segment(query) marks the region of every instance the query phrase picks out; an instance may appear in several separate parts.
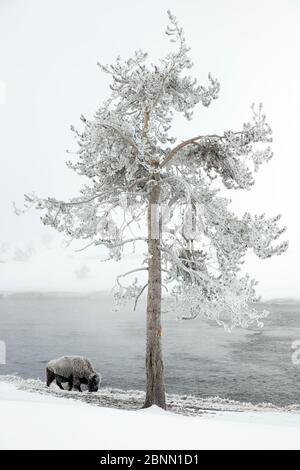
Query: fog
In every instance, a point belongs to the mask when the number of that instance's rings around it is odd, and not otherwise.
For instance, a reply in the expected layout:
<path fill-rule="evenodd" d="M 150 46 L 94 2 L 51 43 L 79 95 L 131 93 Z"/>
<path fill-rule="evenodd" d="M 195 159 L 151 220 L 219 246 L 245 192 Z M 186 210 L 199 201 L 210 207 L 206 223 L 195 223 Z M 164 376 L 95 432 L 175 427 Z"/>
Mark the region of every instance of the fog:
<path fill-rule="evenodd" d="M 69 125 L 79 126 L 79 114 L 91 116 L 108 93 L 107 79 L 96 65 L 97 61 L 110 64 L 118 54 L 127 59 L 137 49 L 147 50 L 153 62 L 168 51 L 170 46 L 164 32 L 167 21 L 166 10 L 170 8 L 184 28 L 195 66 L 192 72 L 204 84 L 209 71 L 221 81 L 220 98 L 207 109 L 198 107 L 192 122 L 177 120 L 175 127 L 179 140 L 201 133 L 237 129 L 250 118 L 250 104 L 262 101 L 274 134 L 274 159 L 260 170 L 255 187 L 250 192 L 230 191 L 236 211 L 266 212 L 270 216 L 283 213 L 283 224 L 288 226 L 286 237 L 291 241 L 288 253 L 263 262 L 249 255 L 247 271 L 260 281 L 258 292 L 265 297 L 300 297 L 298 260 L 300 254 L 298 208 L 299 194 L 299 159 L 298 140 L 300 120 L 300 64 L 300 43 L 299 38 L 300 2 L 296 0 L 277 1 L 255 0 L 248 2 L 225 0 L 205 0 L 140 2 L 135 0 L 105 2 L 97 0 L 22 0 L 0 0 L 0 148 L 1 170 L 0 200 L 1 218 L 0 245 L 0 290 L 75 290 L 86 291 L 110 289 L 119 271 L 135 266 L 138 256 L 132 255 L 120 263 L 99 263 L 106 256 L 104 251 L 92 250 L 76 253 L 77 246 L 67 246 L 62 237 L 40 224 L 40 214 L 33 211 L 18 218 L 13 212 L 12 203 L 22 206 L 24 193 L 33 191 L 42 196 L 66 197 L 76 195 L 84 182 L 65 167 L 66 149 L 77 150 Z"/>

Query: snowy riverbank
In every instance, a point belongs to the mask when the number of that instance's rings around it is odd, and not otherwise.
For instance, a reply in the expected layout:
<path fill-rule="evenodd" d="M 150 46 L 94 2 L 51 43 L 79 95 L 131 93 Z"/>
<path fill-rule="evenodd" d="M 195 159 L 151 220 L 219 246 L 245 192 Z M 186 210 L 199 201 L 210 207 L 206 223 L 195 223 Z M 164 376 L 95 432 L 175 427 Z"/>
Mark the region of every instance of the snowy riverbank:
<path fill-rule="evenodd" d="M 65 395 L 53 392 L 46 394 L 42 392 L 20 389 L 12 379 L 5 381 L 0 381 L 0 414 L 1 418 L 0 441 L 0 449 L 265 449 L 300 449 L 300 413 L 281 411 L 246 411 L 242 412 L 224 411 L 206 411 L 198 416 L 184 416 L 169 412 L 165 412 L 155 407 L 147 410 L 124 410 L 98 406 L 73 399 L 76 394 L 68 393 L 69 399 Z"/>

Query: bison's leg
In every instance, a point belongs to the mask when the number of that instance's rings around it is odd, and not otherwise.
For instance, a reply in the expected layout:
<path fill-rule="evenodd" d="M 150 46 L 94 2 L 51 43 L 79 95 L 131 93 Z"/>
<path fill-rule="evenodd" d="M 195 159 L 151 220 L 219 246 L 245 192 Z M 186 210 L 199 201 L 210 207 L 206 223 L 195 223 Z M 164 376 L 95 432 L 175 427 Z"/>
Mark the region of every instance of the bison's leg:
<path fill-rule="evenodd" d="M 68 391 L 71 391 L 73 387 L 73 375 L 71 375 L 69 381 L 69 386 Z"/>
<path fill-rule="evenodd" d="M 82 392 L 81 387 L 80 379 L 78 377 L 74 377 L 73 375 L 73 390 L 76 391 Z"/>
<path fill-rule="evenodd" d="M 58 374 L 55 375 L 56 380 L 56 384 L 63 390 L 66 390 L 67 388 L 64 386 L 66 385 L 68 386 L 68 391 L 70 388 L 70 379 L 65 377 Z"/>
<path fill-rule="evenodd" d="M 57 376 L 56 378 L 56 383 L 58 387 L 62 390 L 64 390 L 63 385 L 62 387 L 61 382 L 59 378 Z"/>
<path fill-rule="evenodd" d="M 49 387 L 51 383 L 52 383 L 55 378 L 55 374 L 50 370 L 47 367 L 46 369 L 46 383 L 47 387 Z"/>

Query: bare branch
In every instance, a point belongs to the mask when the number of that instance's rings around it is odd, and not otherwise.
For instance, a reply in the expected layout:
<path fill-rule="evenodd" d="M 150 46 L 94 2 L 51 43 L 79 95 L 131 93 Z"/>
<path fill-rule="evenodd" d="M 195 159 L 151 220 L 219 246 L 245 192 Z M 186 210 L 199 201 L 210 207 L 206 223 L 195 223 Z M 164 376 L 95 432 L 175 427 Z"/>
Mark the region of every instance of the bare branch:
<path fill-rule="evenodd" d="M 121 285 L 119 281 L 119 279 L 127 276 L 136 272 L 144 271 L 148 271 L 148 268 L 146 267 L 142 268 L 140 268 L 134 269 L 123 274 L 118 275 L 116 281 L 117 279 L 117 284 L 120 286 Z"/>
<path fill-rule="evenodd" d="M 81 252 L 93 245 L 95 245 L 95 241 L 92 241 L 92 242 L 87 245 L 86 245 L 82 248 L 75 250 L 75 252 Z"/>
<path fill-rule="evenodd" d="M 148 283 L 146 283 L 140 291 L 135 300 L 134 308 L 134 312 L 136 310 L 137 304 L 140 297 L 148 285 Z"/>
<path fill-rule="evenodd" d="M 81 252 L 93 245 L 103 245 L 107 247 L 108 248 L 112 249 L 123 246 L 124 245 L 128 243 L 132 243 L 136 241 L 147 241 L 147 237 L 136 237 L 130 239 L 124 240 L 117 243 L 113 243 L 109 240 L 95 240 L 90 243 L 82 248 L 74 251 L 77 252 Z"/>
<path fill-rule="evenodd" d="M 147 242 L 147 238 L 145 237 L 137 237 L 133 238 L 121 241 L 116 243 L 112 243 L 108 240 L 100 240 L 95 242 L 98 246 L 98 244 L 102 244 L 108 247 L 109 248 L 116 248 L 124 245 L 128 243 L 132 243 L 136 241 L 143 241 Z"/>

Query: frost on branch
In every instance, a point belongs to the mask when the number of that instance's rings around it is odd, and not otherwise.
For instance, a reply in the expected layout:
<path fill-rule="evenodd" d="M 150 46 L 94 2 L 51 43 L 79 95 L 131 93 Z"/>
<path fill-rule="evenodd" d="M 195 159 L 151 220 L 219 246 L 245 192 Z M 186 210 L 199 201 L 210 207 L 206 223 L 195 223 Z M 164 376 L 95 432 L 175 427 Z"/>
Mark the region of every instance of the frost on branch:
<path fill-rule="evenodd" d="M 195 318 L 199 315 L 203 315 L 210 319 L 215 321 L 229 331 L 238 326 L 245 328 L 254 323 L 260 327 L 264 325 L 262 321 L 268 314 L 267 310 L 260 311 L 255 308 L 255 304 L 258 300 L 255 296 L 254 287 L 256 283 L 247 276 L 240 278 L 233 276 L 217 281 L 208 288 L 204 285 L 198 286 L 178 286 L 174 288 L 173 293 L 177 301 L 178 318 L 186 320 Z M 187 313 L 186 305 L 191 306 Z"/>
<path fill-rule="evenodd" d="M 185 171 L 190 173 L 194 171 L 199 171 L 204 170 L 206 174 L 212 179 L 220 177 L 224 185 L 229 189 L 250 189 L 254 182 L 253 171 L 257 172 L 261 164 L 270 160 L 273 154 L 269 145 L 264 146 L 272 141 L 272 131 L 266 120 L 266 116 L 262 112 L 261 104 L 257 113 L 252 105 L 253 117 L 252 122 L 244 123 L 242 131 L 225 131 L 223 135 L 216 134 L 204 136 L 197 136 L 183 143 L 181 149 L 173 155 L 178 164 L 182 164 L 186 167 Z M 169 156 L 167 154 L 164 165 L 169 162 Z"/>
<path fill-rule="evenodd" d="M 173 119 L 178 113 L 190 120 L 198 104 L 207 107 L 218 97 L 220 88 L 219 81 L 208 74 L 208 85 L 199 84 L 190 74 L 193 65 L 182 29 L 173 15 L 168 11 L 169 23 L 166 32 L 173 49 L 156 64 L 149 63 L 148 54 L 139 50 L 130 59 L 122 60 L 119 56 L 112 65 L 98 65 L 110 80 L 110 96 L 90 119 L 81 115 L 81 130 L 72 129 L 78 146 L 75 158 L 67 163 L 68 167 L 84 178 L 86 183 L 78 195 L 67 201 L 28 195 L 26 201 L 27 208 L 34 206 L 41 211 L 43 223 L 67 235 L 72 240 L 84 240 L 81 250 L 93 246 L 104 246 L 108 252 L 108 259 L 119 260 L 128 252 L 128 248 L 149 243 L 147 212 L 151 192 L 158 185 L 160 192 L 160 216 L 168 214 L 168 220 L 161 221 L 163 229 L 160 235 L 161 266 L 164 288 L 169 283 L 182 318 L 193 318 L 202 314 L 229 328 L 236 326 L 246 327 L 253 322 L 259 323 L 266 314 L 255 309 L 255 281 L 240 273 L 246 254 L 249 250 L 262 259 L 281 254 L 287 249 L 287 242 L 278 241 L 285 229 L 279 226 L 279 216 L 268 218 L 264 215 L 252 216 L 247 212 L 240 218 L 229 210 L 230 201 L 220 196 L 220 191 L 211 184 L 215 180 L 228 189 L 251 189 L 255 181 L 254 177 L 260 166 L 271 159 L 272 132 L 261 105 L 257 108 L 252 105 L 252 118 L 237 130 L 227 130 L 220 134 L 196 135 L 183 142 L 172 134 Z M 118 302 L 135 298 L 135 304 L 149 285 L 139 278 L 147 273 L 150 259 L 147 252 L 136 269 L 118 276 L 115 295 Z"/>

